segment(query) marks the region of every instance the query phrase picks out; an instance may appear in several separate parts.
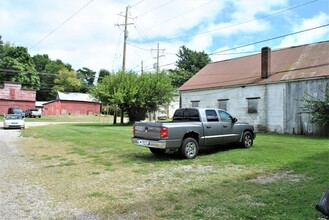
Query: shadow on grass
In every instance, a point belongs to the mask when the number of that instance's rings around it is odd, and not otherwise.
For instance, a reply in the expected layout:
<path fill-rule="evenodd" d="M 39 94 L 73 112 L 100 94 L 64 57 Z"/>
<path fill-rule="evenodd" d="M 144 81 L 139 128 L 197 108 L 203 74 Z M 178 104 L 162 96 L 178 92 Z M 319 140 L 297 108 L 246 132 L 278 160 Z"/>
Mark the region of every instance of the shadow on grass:
<path fill-rule="evenodd" d="M 177 161 L 184 160 L 189 161 L 189 159 L 185 159 L 180 155 L 178 150 L 172 151 L 167 151 L 163 154 L 157 154 L 159 155 L 154 154 L 149 150 L 145 147 L 145 153 L 140 153 L 132 154 L 128 156 L 129 160 L 133 161 L 148 162 L 154 162 L 173 161 Z M 198 154 L 196 158 L 199 156 L 204 156 L 211 155 L 228 151 L 242 149 L 240 150 L 244 150 L 239 145 L 235 145 L 231 144 L 232 145 L 225 145 L 217 146 L 202 148 L 200 149 Z M 127 154 L 123 156 L 127 157 Z"/>
<path fill-rule="evenodd" d="M 238 144 L 230 144 L 228 145 L 221 145 L 208 147 L 202 148 L 199 151 L 199 155 L 210 155 L 218 153 L 223 152 L 235 150 L 241 149 L 241 150 L 245 149 Z"/>

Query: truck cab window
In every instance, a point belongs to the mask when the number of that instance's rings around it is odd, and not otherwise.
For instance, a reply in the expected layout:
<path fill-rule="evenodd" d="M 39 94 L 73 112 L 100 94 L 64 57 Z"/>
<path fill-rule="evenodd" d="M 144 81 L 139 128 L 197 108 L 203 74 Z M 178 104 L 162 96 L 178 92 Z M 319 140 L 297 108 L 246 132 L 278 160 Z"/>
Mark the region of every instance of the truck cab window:
<path fill-rule="evenodd" d="M 218 118 L 217 114 L 215 110 L 206 110 L 206 117 L 208 122 L 218 122 Z"/>
<path fill-rule="evenodd" d="M 190 109 L 189 114 L 189 120 L 192 121 L 200 121 L 199 114 L 198 110 L 194 109 Z"/>

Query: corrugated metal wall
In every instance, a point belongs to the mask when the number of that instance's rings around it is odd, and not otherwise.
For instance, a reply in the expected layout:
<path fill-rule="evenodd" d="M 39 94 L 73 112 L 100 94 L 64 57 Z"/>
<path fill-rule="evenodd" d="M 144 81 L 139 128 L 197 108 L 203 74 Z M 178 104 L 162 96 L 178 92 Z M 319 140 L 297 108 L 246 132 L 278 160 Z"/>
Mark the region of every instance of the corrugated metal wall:
<path fill-rule="evenodd" d="M 329 79 L 320 79 L 316 80 L 312 80 L 295 82 L 287 82 L 285 90 L 286 98 L 285 125 L 284 129 L 285 133 L 296 134 L 317 135 L 324 136 L 329 136 L 329 127 L 323 128 L 325 127 L 320 128 L 315 125 L 311 123 L 311 118 L 309 114 L 303 107 L 304 105 L 303 98 L 308 95 L 319 98 L 324 96 L 324 91 L 329 88 Z"/>

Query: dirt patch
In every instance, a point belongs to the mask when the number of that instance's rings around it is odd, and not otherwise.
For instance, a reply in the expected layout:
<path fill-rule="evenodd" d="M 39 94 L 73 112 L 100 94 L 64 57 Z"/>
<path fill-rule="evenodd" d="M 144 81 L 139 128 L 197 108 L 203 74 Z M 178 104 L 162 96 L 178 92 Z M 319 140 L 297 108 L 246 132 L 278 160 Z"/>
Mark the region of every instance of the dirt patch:
<path fill-rule="evenodd" d="M 285 172 L 280 172 L 272 173 L 264 175 L 257 176 L 255 179 L 247 180 L 250 182 L 264 184 L 271 183 L 282 180 L 292 182 L 300 182 L 301 179 L 305 179 L 305 176 L 301 174 L 294 174 L 294 171 L 283 171 Z"/>

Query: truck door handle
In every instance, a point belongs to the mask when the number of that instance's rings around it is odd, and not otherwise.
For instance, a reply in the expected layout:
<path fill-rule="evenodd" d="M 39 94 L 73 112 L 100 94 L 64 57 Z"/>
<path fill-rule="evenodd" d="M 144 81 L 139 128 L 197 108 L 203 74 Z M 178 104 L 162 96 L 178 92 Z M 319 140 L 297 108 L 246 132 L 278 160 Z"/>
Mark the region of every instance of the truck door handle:
<path fill-rule="evenodd" d="M 228 127 L 226 126 L 228 125 L 223 125 L 224 128 Z"/>
<path fill-rule="evenodd" d="M 210 128 L 212 127 L 208 125 L 205 127 Z"/>

